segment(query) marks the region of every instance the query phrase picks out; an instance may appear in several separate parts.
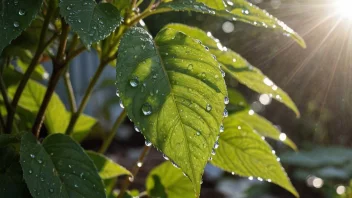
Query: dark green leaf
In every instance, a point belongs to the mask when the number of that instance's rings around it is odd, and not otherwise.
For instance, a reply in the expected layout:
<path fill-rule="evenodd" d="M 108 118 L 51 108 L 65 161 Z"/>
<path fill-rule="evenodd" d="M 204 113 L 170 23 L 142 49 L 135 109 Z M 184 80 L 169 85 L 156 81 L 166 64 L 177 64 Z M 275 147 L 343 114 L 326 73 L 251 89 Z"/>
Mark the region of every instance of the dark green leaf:
<path fill-rule="evenodd" d="M 225 106 L 224 99 L 227 94 L 226 87 L 218 64 L 207 50 L 200 43 L 180 32 L 173 29 L 166 28 L 160 31 L 156 37 L 154 42 L 149 34 L 142 28 L 132 28 L 122 38 L 119 49 L 117 68 L 117 85 L 120 95 L 129 117 L 153 145 L 164 153 L 172 160 L 189 176 L 193 183 L 197 197 L 200 191 L 200 183 L 203 171 L 209 157 L 219 131 Z"/>
<path fill-rule="evenodd" d="M 122 20 L 120 13 L 115 6 L 109 3 L 104 3 L 96 4 L 94 0 L 76 1 L 78 0 L 60 0 L 60 14 L 65 18 L 66 22 L 70 25 L 74 32 L 77 32 L 81 39 L 84 44 L 88 47 L 92 44 L 104 39 L 108 36 L 121 24 Z"/>
<path fill-rule="evenodd" d="M 225 107 L 227 108 L 229 112 L 236 112 L 244 110 L 244 109 L 248 109 L 250 106 L 247 102 L 243 95 L 238 91 L 234 89 L 228 88 L 228 92 L 229 104 Z"/>
<path fill-rule="evenodd" d="M 117 164 L 103 155 L 92 151 L 87 151 L 88 156 L 92 159 L 94 163 L 98 170 L 99 174 L 102 179 L 109 179 L 117 177 L 123 175 L 127 175 L 132 176 L 132 175 L 128 170 L 121 166 L 122 165 Z"/>
<path fill-rule="evenodd" d="M 31 22 L 36 16 L 40 9 L 43 0 L 2 0 L 0 6 L 0 25 L 1 23 L 0 30 L 1 28 L 0 35 L 0 54 L 6 46 L 9 45 L 11 41 L 20 35 L 22 31 L 23 31 L 29 26 Z"/>
<path fill-rule="evenodd" d="M 73 140 L 68 136 L 61 134 L 54 134 L 47 137 L 43 142 L 43 144 L 39 144 L 35 138 L 31 133 L 28 133 L 22 137 L 21 145 L 20 160 L 22 167 L 24 178 L 31 193 L 34 198 L 45 198 L 49 197 L 66 198 L 72 197 L 99 198 L 106 198 L 103 183 L 99 176 L 96 168 L 91 160 L 81 147 Z"/>
<path fill-rule="evenodd" d="M 298 198 L 298 194 L 292 185 L 284 170 L 269 146 L 250 126 L 243 122 L 236 119 L 236 115 L 234 113 L 224 120 L 225 132 L 220 134 L 219 143 L 219 147 L 216 151 L 216 155 L 213 157 L 212 164 L 221 168 L 229 172 L 233 172 L 241 176 L 254 177 L 259 177 L 279 185 L 289 191 Z"/>
<path fill-rule="evenodd" d="M 292 149 L 297 150 L 297 147 L 292 140 L 291 140 L 280 132 L 271 122 L 267 120 L 263 117 L 255 113 L 251 112 L 250 114 L 248 110 L 247 110 L 235 113 L 236 117 L 235 118 L 240 121 L 245 123 L 252 127 L 257 132 L 261 135 L 267 137 L 283 142 L 292 148 Z M 280 136 L 281 134 L 281 138 L 280 140 Z"/>
<path fill-rule="evenodd" d="M 171 24 L 166 27 L 181 31 L 194 38 L 198 39 L 205 45 L 209 48 L 211 53 L 215 55 L 217 59 L 222 65 L 224 70 L 239 81 L 241 83 L 245 85 L 251 89 L 259 93 L 266 94 L 278 101 L 284 104 L 295 112 L 297 116 L 299 116 L 299 112 L 296 106 L 289 96 L 258 69 L 249 64 L 247 61 L 238 54 L 229 49 L 228 49 L 221 44 L 218 39 L 216 39 L 210 35 L 199 29 L 180 24 Z"/>
<path fill-rule="evenodd" d="M 0 134 L 0 149 L 9 145 L 9 144 L 18 143 L 20 142 L 21 136 L 24 134 L 20 133 L 18 134 Z"/>
<path fill-rule="evenodd" d="M 0 149 L 0 162 L 1 160 L 0 167 L 0 193 L 1 197 L 8 198 L 29 198 L 31 197 L 25 184 L 22 177 L 22 172 L 21 167 L 19 162 L 19 158 L 18 154 L 13 147 L 6 147 Z"/>
<path fill-rule="evenodd" d="M 160 165 L 154 168 L 149 174 L 146 180 L 146 186 L 148 193 L 151 197 L 155 197 L 166 198 L 164 197 L 173 198 L 178 198 L 183 197 L 187 198 L 194 197 L 194 194 L 190 180 L 185 176 L 183 174 L 181 170 L 177 169 L 169 162 L 165 162 Z"/>
<path fill-rule="evenodd" d="M 176 11 L 187 11 L 202 12 L 200 13 L 215 15 L 226 18 L 226 19 L 236 21 L 241 21 L 256 26 L 268 28 L 273 29 L 279 31 L 292 38 L 305 49 L 306 45 L 303 39 L 295 32 L 284 23 L 271 15 L 264 10 L 262 10 L 256 6 L 253 5 L 245 0 L 227 0 L 226 6 L 223 5 L 225 1 L 221 0 L 172 0 L 160 4 L 158 8 L 157 12 Z"/>

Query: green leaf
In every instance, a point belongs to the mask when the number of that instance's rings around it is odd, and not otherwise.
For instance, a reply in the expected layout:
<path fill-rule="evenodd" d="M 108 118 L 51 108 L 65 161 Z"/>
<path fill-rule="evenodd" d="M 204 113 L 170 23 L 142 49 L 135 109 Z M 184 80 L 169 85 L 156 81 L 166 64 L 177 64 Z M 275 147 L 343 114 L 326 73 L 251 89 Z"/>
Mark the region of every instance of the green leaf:
<path fill-rule="evenodd" d="M 236 119 L 236 114 L 233 114 L 224 120 L 224 124 L 225 132 L 220 134 L 219 143 L 219 147 L 216 151 L 216 153 L 211 163 L 229 172 L 233 172 L 241 176 L 254 177 L 258 177 L 272 182 L 288 190 L 298 198 L 298 193 L 292 185 L 284 170 L 281 165 L 277 160 L 276 156 L 272 153 L 272 149 L 270 147 L 250 126 L 243 122 Z"/>
<path fill-rule="evenodd" d="M 19 134 L 0 134 L 0 149 L 1 149 L 8 146 L 8 145 L 16 143 L 19 143 L 22 135 L 24 134 L 20 133 L 17 133 Z"/>
<path fill-rule="evenodd" d="M 148 192 L 149 196 L 154 197 L 168 198 L 193 197 L 194 195 L 191 182 L 188 178 L 184 176 L 181 170 L 177 169 L 169 162 L 165 162 L 160 165 L 154 168 L 149 174 L 146 180 L 146 188 Z"/>
<path fill-rule="evenodd" d="M 227 94 L 225 82 L 222 77 L 218 64 L 204 46 L 181 32 L 166 28 L 160 31 L 157 35 L 154 42 L 149 34 L 142 28 L 131 28 L 122 38 L 119 49 L 117 67 L 117 85 L 123 104 L 126 108 L 129 117 L 141 131 L 145 137 L 182 169 L 190 178 L 193 183 L 196 195 L 199 197 L 201 177 L 219 131 L 225 106 L 224 99 Z"/>
<path fill-rule="evenodd" d="M 225 107 L 227 108 L 229 112 L 236 112 L 241 111 L 250 107 L 250 106 L 247 102 L 243 95 L 238 91 L 234 89 L 228 88 L 228 92 L 229 104 Z"/>
<path fill-rule="evenodd" d="M 131 1 L 129 0 L 112 0 L 112 4 L 119 10 L 121 11 L 121 16 L 124 16 L 125 12 L 129 10 L 127 9 L 130 9 L 131 5 Z"/>
<path fill-rule="evenodd" d="M 288 137 L 284 136 L 285 137 L 284 141 L 280 140 L 280 136 L 281 132 L 269 121 L 267 120 L 263 117 L 257 114 L 253 113 L 254 114 L 248 112 L 248 110 L 247 110 L 235 113 L 236 117 L 235 116 L 236 120 L 240 120 L 240 121 L 245 123 L 252 127 L 257 132 L 261 135 L 267 137 L 280 141 L 281 141 L 291 147 L 292 149 L 297 150 L 297 147 L 292 140 L 291 141 Z"/>
<path fill-rule="evenodd" d="M 122 18 L 119 11 L 116 7 L 109 3 L 104 3 L 96 4 L 94 0 L 76 1 L 78 0 L 61 0 L 60 3 L 60 14 L 64 17 L 66 21 L 71 27 L 73 31 L 77 33 L 80 37 L 83 43 L 88 47 L 92 44 L 104 39 L 112 33 L 121 23 L 123 19 Z"/>
<path fill-rule="evenodd" d="M 1 28 L 0 35 L 0 54 L 6 46 L 10 44 L 11 41 L 20 35 L 22 31 L 23 31 L 29 26 L 31 22 L 36 16 L 40 9 L 43 0 L 2 0 L 0 7 L 0 20 Z"/>
<path fill-rule="evenodd" d="M 42 65 L 36 65 L 34 70 L 31 76 L 32 79 L 39 80 L 47 80 L 49 76 L 48 72 L 46 72 L 46 71 Z M 17 66 L 21 69 L 22 73 L 26 73 L 25 72 L 29 66 L 30 65 L 23 62 L 19 59 L 17 61 Z"/>
<path fill-rule="evenodd" d="M 67 111 L 65 106 L 59 97 L 55 92 L 50 101 L 45 113 L 45 118 L 44 123 L 50 133 L 64 133 L 67 127 L 71 117 L 71 114 Z M 32 80 L 29 80 L 23 92 L 19 101 L 19 106 L 25 109 L 34 113 L 38 112 L 46 91 L 46 87 Z M 78 120 L 78 122 L 75 127 L 72 136 L 75 140 L 80 141 L 84 139 L 88 134 L 90 132 L 90 128 L 96 123 L 95 119 L 91 117 L 86 115 L 82 115 Z M 17 89 L 17 86 L 12 86 L 8 88 L 9 97 L 13 97 Z"/>
<path fill-rule="evenodd" d="M 99 174 L 102 179 L 109 179 L 117 177 L 123 175 L 127 175 L 132 176 L 132 175 L 128 170 L 121 166 L 122 165 L 117 164 L 103 155 L 92 151 L 87 151 L 88 156 L 92 159 L 94 163 L 98 170 Z"/>
<path fill-rule="evenodd" d="M 179 11 L 189 11 L 200 12 L 204 14 L 208 14 L 215 15 L 226 18 L 226 19 L 236 21 L 241 21 L 255 26 L 268 28 L 285 33 L 283 34 L 290 37 L 293 39 L 304 48 L 306 47 L 304 40 L 295 32 L 284 23 L 271 15 L 267 12 L 253 5 L 245 0 L 229 0 L 225 1 L 221 0 L 174 0 L 161 3 L 156 12 Z M 226 6 L 224 6 L 224 2 L 226 2 Z"/>
<path fill-rule="evenodd" d="M 219 40 L 199 29 L 180 24 L 170 24 L 165 27 L 170 28 L 181 31 L 194 38 L 198 39 L 205 45 L 209 48 L 211 53 L 215 55 L 218 61 L 222 64 L 222 68 L 228 73 L 235 78 L 241 83 L 245 85 L 251 89 L 259 93 L 267 94 L 276 100 L 284 104 L 295 112 L 297 116 L 299 116 L 299 112 L 296 106 L 290 97 L 281 89 L 276 85 L 266 76 L 258 69 L 249 64 L 247 61 L 238 54 L 227 48 L 222 45 Z"/>
<path fill-rule="evenodd" d="M 77 197 L 94 198 L 104 198 L 106 197 L 102 180 L 99 176 L 96 168 L 91 160 L 81 147 L 72 139 L 68 136 L 61 134 L 54 134 L 47 137 L 43 142 L 43 144 L 39 144 L 35 138 L 31 133 L 28 133 L 23 136 L 21 143 L 20 160 L 22 167 L 24 177 L 31 195 L 35 198 L 60 197 L 61 198 Z"/>
<path fill-rule="evenodd" d="M 22 177 L 22 172 L 21 167 L 19 162 L 19 158 L 18 154 L 13 147 L 8 147 L 0 148 L 0 161 L 3 163 L 0 163 L 0 191 L 1 197 L 8 198 L 29 198 L 31 197 L 25 184 Z"/>

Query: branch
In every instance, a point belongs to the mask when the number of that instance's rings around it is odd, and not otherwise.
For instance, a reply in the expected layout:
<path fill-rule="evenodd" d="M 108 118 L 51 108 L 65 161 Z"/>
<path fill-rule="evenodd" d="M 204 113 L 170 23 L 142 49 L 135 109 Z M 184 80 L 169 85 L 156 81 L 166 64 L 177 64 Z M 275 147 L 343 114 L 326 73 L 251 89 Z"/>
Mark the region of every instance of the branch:
<path fill-rule="evenodd" d="M 116 120 L 112 128 L 109 133 L 107 138 L 104 140 L 103 144 L 99 150 L 99 153 L 103 153 L 102 154 L 106 152 L 115 136 L 117 130 L 120 125 L 124 120 L 127 114 L 125 110 L 123 110 Z"/>
<path fill-rule="evenodd" d="M 139 157 L 139 158 L 134 167 L 132 171 L 133 178 L 135 178 L 138 173 L 141 166 L 140 163 L 144 164 L 143 163 L 145 158 L 149 152 L 149 151 L 151 147 L 149 146 L 144 146 L 143 150 Z M 124 195 L 129 186 L 133 181 L 133 180 L 131 181 L 129 177 L 126 177 L 122 185 L 119 195 L 118 194 L 117 198 L 123 198 Z"/>
<path fill-rule="evenodd" d="M 68 95 L 70 107 L 72 112 L 76 112 L 77 110 L 76 98 L 75 97 L 72 85 L 70 78 L 70 75 L 68 71 L 67 70 L 64 74 L 63 79 L 64 77 L 64 81 L 67 91 Z"/>

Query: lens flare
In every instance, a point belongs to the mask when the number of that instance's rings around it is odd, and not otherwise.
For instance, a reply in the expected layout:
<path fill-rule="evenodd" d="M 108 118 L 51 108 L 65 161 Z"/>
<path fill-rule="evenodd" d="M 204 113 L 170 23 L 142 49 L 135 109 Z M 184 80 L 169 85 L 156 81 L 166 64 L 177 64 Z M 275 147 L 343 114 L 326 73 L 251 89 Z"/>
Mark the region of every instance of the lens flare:
<path fill-rule="evenodd" d="M 346 18 L 351 19 L 352 19 L 352 13 L 351 9 L 350 9 L 352 5 L 352 1 L 350 0 L 337 0 L 335 4 L 337 11 L 340 15 Z"/>

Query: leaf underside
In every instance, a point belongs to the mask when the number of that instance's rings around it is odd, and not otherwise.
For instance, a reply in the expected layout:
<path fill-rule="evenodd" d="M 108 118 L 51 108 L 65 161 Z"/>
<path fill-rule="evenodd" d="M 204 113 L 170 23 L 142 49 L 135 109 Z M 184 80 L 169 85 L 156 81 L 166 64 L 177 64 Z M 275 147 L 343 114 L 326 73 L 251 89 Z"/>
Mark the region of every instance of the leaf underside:
<path fill-rule="evenodd" d="M 117 86 L 123 103 L 130 117 L 148 141 L 165 154 L 185 172 L 193 183 L 196 195 L 199 196 L 201 176 L 219 132 L 223 112 L 225 107 L 224 98 L 227 94 L 226 87 L 218 64 L 207 50 L 195 40 L 178 31 L 166 28 L 160 31 L 156 37 L 154 42 L 151 36 L 142 28 L 132 28 L 122 38 L 117 59 Z"/>

